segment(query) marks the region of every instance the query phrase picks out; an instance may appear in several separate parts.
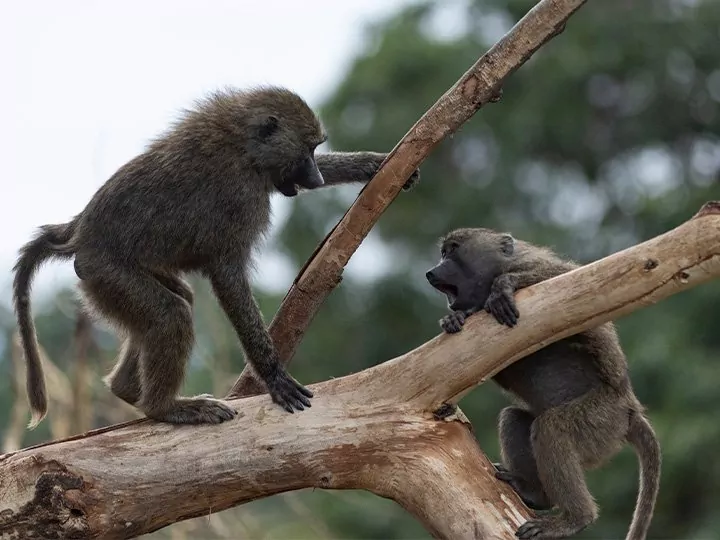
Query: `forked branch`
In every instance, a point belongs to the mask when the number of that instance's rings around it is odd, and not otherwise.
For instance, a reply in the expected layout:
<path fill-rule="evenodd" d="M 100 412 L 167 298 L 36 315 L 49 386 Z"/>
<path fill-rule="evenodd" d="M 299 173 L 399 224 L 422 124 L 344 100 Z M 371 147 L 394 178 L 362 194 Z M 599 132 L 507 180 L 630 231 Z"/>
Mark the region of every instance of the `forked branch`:
<path fill-rule="evenodd" d="M 507 485 L 494 480 L 492 469 L 464 423 L 452 417 L 440 421 L 432 413 L 441 403 L 450 402 L 512 362 L 549 343 L 607 321 L 720 276 L 720 203 L 708 203 L 694 218 L 663 235 L 563 275 L 520 291 L 517 295 L 521 323 L 507 330 L 482 313 L 470 318 L 461 334 L 439 336 L 409 353 L 356 374 L 312 385 L 316 396 L 311 410 L 289 416 L 265 395 L 234 401 L 241 412 L 238 419 L 216 426 L 175 426 L 142 420 L 0 456 L 0 538 L 131 538 L 188 518 L 205 515 L 272 494 L 309 487 L 365 489 L 398 502 L 439 538 L 490 538 L 511 540 L 516 527 L 530 515 Z"/>
<path fill-rule="evenodd" d="M 300 272 L 283 301 L 269 328 L 270 332 L 283 364 L 289 363 L 304 334 L 317 311 L 327 297 L 340 282 L 345 265 L 382 214 L 400 191 L 404 183 L 436 146 L 446 137 L 454 132 L 485 104 L 499 99 L 502 85 L 509 76 L 532 56 L 537 49 L 562 31 L 568 18 L 588 0 L 542 0 L 464 74 L 416 123 L 394 148 L 371 182 L 364 188 L 343 218 L 322 242 Z M 230 391 L 229 397 L 240 397 L 264 393 L 264 388 L 246 367 Z"/>

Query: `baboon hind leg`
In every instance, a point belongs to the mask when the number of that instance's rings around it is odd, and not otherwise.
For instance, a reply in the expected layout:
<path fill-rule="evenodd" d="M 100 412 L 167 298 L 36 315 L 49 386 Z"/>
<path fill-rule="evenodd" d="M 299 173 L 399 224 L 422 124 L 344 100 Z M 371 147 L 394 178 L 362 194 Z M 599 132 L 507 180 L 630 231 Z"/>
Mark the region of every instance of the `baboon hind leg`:
<path fill-rule="evenodd" d="M 535 510 L 546 510 L 552 508 L 553 504 L 547 496 L 539 479 L 531 442 L 531 425 L 535 418 L 529 411 L 516 407 L 507 407 L 501 411 L 499 418 L 499 435 L 502 460 L 502 464 L 494 464 L 499 471 L 495 474 L 497 478 L 510 484 L 527 506 Z"/>
<path fill-rule="evenodd" d="M 525 523 L 518 529 L 516 536 L 521 539 L 549 539 L 570 537 L 578 533 L 596 520 L 598 514 L 597 507 L 587 487 L 580 453 L 574 436 L 578 433 L 576 425 L 569 425 L 573 420 L 563 406 L 547 411 L 537 417 L 531 427 L 531 441 L 539 478 L 546 494 L 560 510 L 558 514 L 536 518 Z"/>
<path fill-rule="evenodd" d="M 137 340 L 130 337 L 123 342 L 118 359 L 110 374 L 105 377 L 104 381 L 116 396 L 130 404 L 136 406 L 141 397 L 142 392 L 140 378 L 139 366 L 141 351 L 141 347 Z"/>
<path fill-rule="evenodd" d="M 135 350 L 139 346 L 138 371 L 141 390 L 140 400 L 134 404 L 149 417 L 160 421 L 183 424 L 219 423 L 233 418 L 237 412 L 219 400 L 205 397 L 177 398 L 184 378 L 185 366 L 193 344 L 192 310 L 186 298 L 170 290 L 152 274 L 136 267 L 129 268 L 109 262 L 107 258 L 93 257 L 94 261 L 102 261 L 102 265 L 84 267 L 82 287 L 97 311 L 131 333 Z M 132 370 L 129 362 L 134 355 L 125 355 L 118 367 L 120 374 L 130 374 Z"/>

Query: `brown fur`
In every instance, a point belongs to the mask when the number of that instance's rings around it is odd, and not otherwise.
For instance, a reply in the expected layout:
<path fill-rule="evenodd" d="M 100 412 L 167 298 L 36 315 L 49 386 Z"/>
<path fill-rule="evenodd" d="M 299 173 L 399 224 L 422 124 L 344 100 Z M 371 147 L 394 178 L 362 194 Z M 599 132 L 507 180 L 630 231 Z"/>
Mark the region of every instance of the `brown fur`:
<path fill-rule="evenodd" d="M 287 196 L 295 196 L 299 190 L 350 182 L 368 183 L 387 155 L 371 152 L 334 152 L 315 156 L 315 148 L 326 139 L 320 120 L 299 95 L 285 89 L 272 87 L 246 91 L 227 89 L 200 101 L 142 153 L 120 168 L 96 193 L 83 211 L 67 224 L 46 225 L 21 250 L 15 269 L 14 302 L 28 367 L 27 386 L 33 417 L 32 428 L 47 414 L 47 400 L 29 301 L 31 281 L 40 264 L 51 258 L 73 259 L 87 307 L 95 314 L 110 322 L 124 340 L 118 362 L 106 380 L 114 394 L 141 409 L 150 418 L 173 423 L 216 423 L 231 419 L 237 413 L 223 402 L 205 395 L 192 398 L 177 398 L 184 376 L 186 362 L 193 345 L 193 291 L 181 275 L 192 271 L 209 279 L 219 302 L 236 330 L 251 366 L 267 386 L 273 400 L 289 412 L 309 406 L 312 393 L 294 380 L 281 365 L 250 288 L 248 273 L 252 251 L 270 224 L 270 194 L 277 191 Z M 409 189 L 418 179 L 417 171 L 404 186 Z"/>
<path fill-rule="evenodd" d="M 497 477 L 511 484 L 528 506 L 546 511 L 556 505 L 560 512 L 528 521 L 516 533 L 520 539 L 561 538 L 578 532 L 597 520 L 598 510 L 585 482 L 584 470 L 598 467 L 614 456 L 626 442 L 634 447 L 640 459 L 640 489 L 628 540 L 645 539 L 652 516 L 659 486 L 661 455 L 658 441 L 632 389 L 626 360 L 613 324 L 608 323 L 556 342 L 510 365 L 495 376 L 494 380 L 519 403 L 500 412 L 499 423 L 502 464 L 497 465 Z M 560 258 L 549 249 L 516 240 L 507 234 L 479 228 L 454 230 L 441 241 L 442 262 L 426 274 L 430 283 L 448 296 L 453 312 L 440 321 L 442 328 L 449 333 L 460 331 L 467 316 L 482 309 L 488 311 L 502 324 L 514 327 L 520 315 L 514 301 L 514 292 L 577 268 L 577 264 Z"/>

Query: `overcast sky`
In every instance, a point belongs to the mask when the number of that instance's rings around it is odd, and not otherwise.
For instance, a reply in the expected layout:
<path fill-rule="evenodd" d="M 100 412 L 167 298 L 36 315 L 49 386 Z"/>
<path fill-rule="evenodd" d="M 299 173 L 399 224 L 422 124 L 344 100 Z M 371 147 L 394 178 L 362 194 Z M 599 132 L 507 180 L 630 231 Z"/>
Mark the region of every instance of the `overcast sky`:
<path fill-rule="evenodd" d="M 240 87 L 268 82 L 293 88 L 315 107 L 333 90 L 362 44 L 364 23 L 392 13 L 414 0 L 271 0 L 255 1 L 125 0 L 121 1 L 43 0 L 24 2 L 0 1 L 0 71 L 3 83 L 0 87 L 0 196 L 0 303 L 9 302 L 10 270 L 18 249 L 40 224 L 65 222 L 82 209 L 97 188 L 120 166 L 142 150 L 148 140 L 163 130 L 177 111 L 205 93 L 228 83 Z M 54 262 L 42 269 L 35 283 L 39 295 L 75 278 L 71 263 Z M 292 278 L 271 256 L 260 260 L 256 281 L 288 286 Z M 281 217 L 283 201 L 274 196 L 276 218 Z"/>

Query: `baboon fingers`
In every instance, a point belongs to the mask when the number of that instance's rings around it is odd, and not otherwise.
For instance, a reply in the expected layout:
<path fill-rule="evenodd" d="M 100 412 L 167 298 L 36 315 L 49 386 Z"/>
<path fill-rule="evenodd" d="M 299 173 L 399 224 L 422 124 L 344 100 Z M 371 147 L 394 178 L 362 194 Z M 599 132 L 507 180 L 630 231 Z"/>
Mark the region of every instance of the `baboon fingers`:
<path fill-rule="evenodd" d="M 285 411 L 291 414 L 294 414 L 295 409 L 288 403 L 283 403 L 276 399 L 272 399 L 275 403 L 280 405 Z"/>
<path fill-rule="evenodd" d="M 309 408 L 313 406 L 312 405 L 310 401 L 303 395 L 300 395 L 298 398 L 305 406 Z"/>
<path fill-rule="evenodd" d="M 533 519 L 526 522 L 517 529 L 515 536 L 523 540 L 532 539 L 558 539 L 571 537 L 586 528 L 593 520 L 567 520 L 560 515 Z"/>
<path fill-rule="evenodd" d="M 499 323 L 513 328 L 517 323 L 518 317 L 517 310 L 514 306 L 514 301 L 510 300 L 507 296 L 503 294 L 491 293 L 491 294 L 486 303 L 485 310 L 492 314 Z"/>
<path fill-rule="evenodd" d="M 487 302 L 485 307 L 486 311 L 494 317 L 499 324 L 505 324 L 504 319 L 500 311 L 500 309 L 497 303 L 494 299 L 490 298 Z"/>
<path fill-rule="evenodd" d="M 508 326 L 513 327 L 517 324 L 518 318 L 517 310 L 513 308 L 513 307 L 510 301 L 508 301 L 507 297 L 502 297 L 500 304 L 500 310 L 502 311 L 504 320 Z"/>
<path fill-rule="evenodd" d="M 302 411 L 306 407 L 312 407 L 309 398 L 313 396 L 312 392 L 293 379 L 283 368 L 278 374 L 271 378 L 267 384 L 271 399 L 278 404 L 289 413 L 293 413 L 295 409 Z"/>
<path fill-rule="evenodd" d="M 416 169 L 410 177 L 403 186 L 402 189 L 404 191 L 411 191 L 419 183 L 420 177 L 420 170 Z"/>
<path fill-rule="evenodd" d="M 301 388 L 296 388 L 297 391 L 294 393 L 289 392 L 285 397 L 285 402 L 289 404 L 294 408 L 300 411 L 304 410 L 305 407 L 310 408 L 312 403 L 303 394 L 300 389 Z"/>
<path fill-rule="evenodd" d="M 542 538 L 543 529 L 540 520 L 529 520 L 518 528 L 515 534 L 515 536 L 521 539 L 528 539 L 540 537 Z"/>
<path fill-rule="evenodd" d="M 508 300 L 508 304 L 512 312 L 515 316 L 515 317 L 519 319 L 520 315 L 520 313 L 517 307 L 514 297 L 510 297 Z"/>
<path fill-rule="evenodd" d="M 456 311 L 442 318 L 439 322 L 441 327 L 445 332 L 450 333 L 455 333 L 459 332 L 462 328 L 464 324 L 465 320 L 465 316 L 463 312 L 459 311 Z"/>
<path fill-rule="evenodd" d="M 314 393 L 310 390 L 302 385 L 296 381 L 295 380 L 295 384 L 299 391 L 305 396 L 309 398 L 310 398 L 314 397 Z M 309 400 L 308 402 L 308 406 L 311 406 Z"/>
<path fill-rule="evenodd" d="M 495 472 L 495 476 L 497 479 L 507 483 L 512 483 L 515 478 L 515 475 L 506 470 L 498 470 Z"/>

